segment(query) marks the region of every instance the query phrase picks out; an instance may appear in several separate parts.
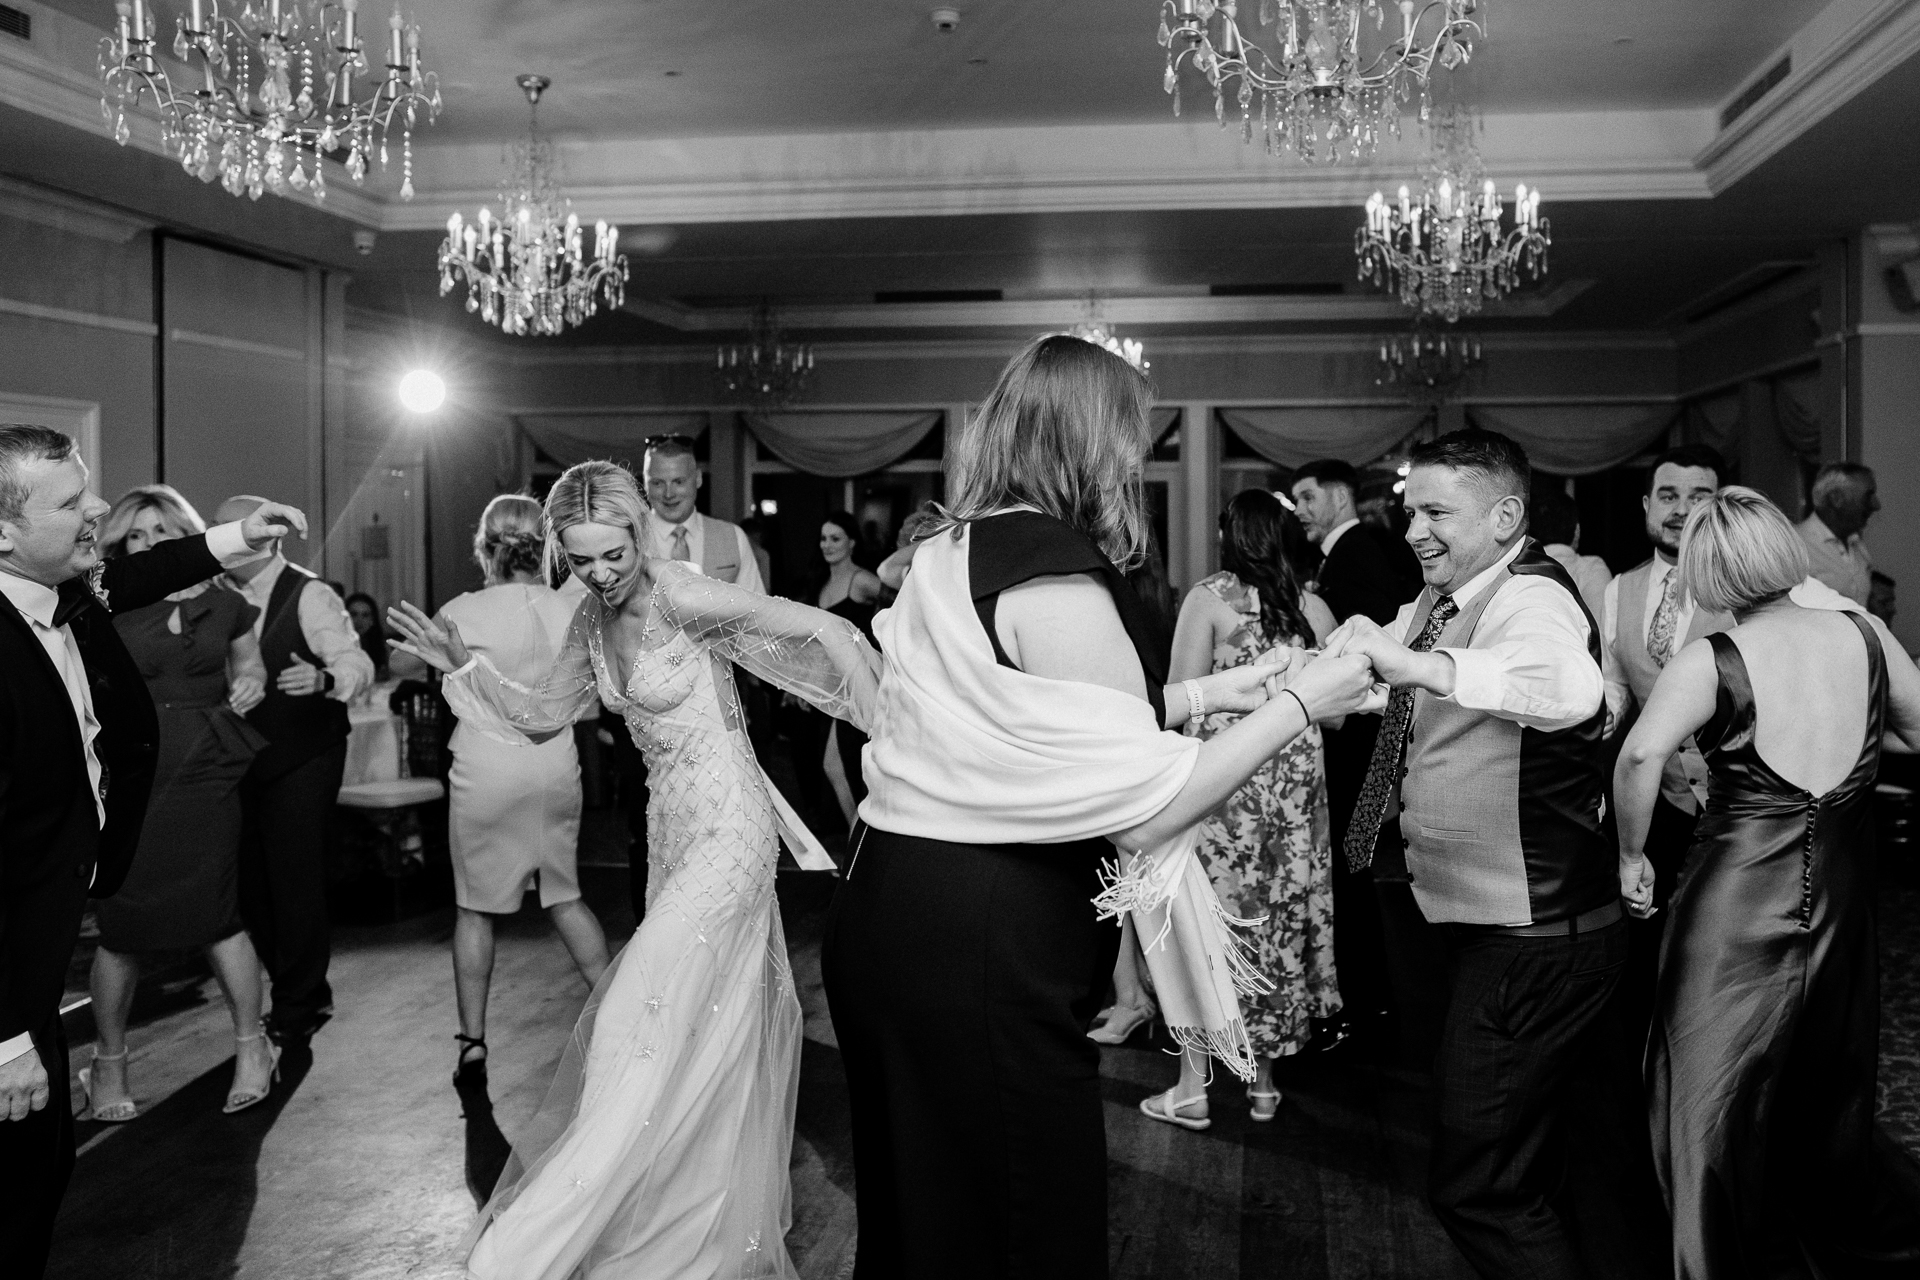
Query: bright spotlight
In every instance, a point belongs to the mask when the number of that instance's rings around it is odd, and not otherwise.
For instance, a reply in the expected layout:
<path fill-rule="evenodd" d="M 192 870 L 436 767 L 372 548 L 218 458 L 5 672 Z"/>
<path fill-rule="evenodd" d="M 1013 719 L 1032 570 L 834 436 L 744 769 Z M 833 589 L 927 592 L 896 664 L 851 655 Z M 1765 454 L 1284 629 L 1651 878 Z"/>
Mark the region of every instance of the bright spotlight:
<path fill-rule="evenodd" d="M 446 397 L 446 387 L 444 381 L 431 370 L 417 369 L 405 374 L 399 382 L 398 393 L 402 405 L 410 411 L 417 413 L 429 413 L 440 408 Z"/>

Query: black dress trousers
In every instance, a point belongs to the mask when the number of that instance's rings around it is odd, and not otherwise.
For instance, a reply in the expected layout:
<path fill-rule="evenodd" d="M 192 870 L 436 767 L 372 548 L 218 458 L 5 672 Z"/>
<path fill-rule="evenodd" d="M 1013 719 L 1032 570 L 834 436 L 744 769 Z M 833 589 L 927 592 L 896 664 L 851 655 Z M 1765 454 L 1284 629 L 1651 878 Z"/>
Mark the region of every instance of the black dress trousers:
<path fill-rule="evenodd" d="M 1085 1034 L 1105 992 L 1119 947 L 1120 927 L 1097 920 L 1090 900 L 1099 891 L 1098 868 L 1112 846 L 1100 838 L 1057 845 L 971 845 L 920 839 L 865 828 L 830 915 L 823 951 L 823 976 L 850 1088 L 859 1232 L 855 1280 L 1099 1280 L 1107 1274 L 1106 1151 L 1097 1049 Z"/>
<path fill-rule="evenodd" d="M 327 976 L 330 959 L 330 931 L 326 892 L 326 830 L 343 778 L 347 744 L 343 740 L 286 773 L 264 782 L 250 776 L 241 788 L 250 836 L 243 844 L 239 883 L 241 915 L 272 982 L 272 1008 L 267 1020 L 273 1033 L 299 1038 L 310 1034 L 331 1009 L 332 995 Z"/>
<path fill-rule="evenodd" d="M 68 1051 L 57 1016 L 34 1033 L 34 1041 L 49 1079 L 50 1097 L 46 1107 L 16 1122 L 0 1118 L 0 1275 L 12 1280 L 33 1280 L 45 1271 L 55 1218 L 75 1164 L 74 1126 L 68 1090 Z"/>

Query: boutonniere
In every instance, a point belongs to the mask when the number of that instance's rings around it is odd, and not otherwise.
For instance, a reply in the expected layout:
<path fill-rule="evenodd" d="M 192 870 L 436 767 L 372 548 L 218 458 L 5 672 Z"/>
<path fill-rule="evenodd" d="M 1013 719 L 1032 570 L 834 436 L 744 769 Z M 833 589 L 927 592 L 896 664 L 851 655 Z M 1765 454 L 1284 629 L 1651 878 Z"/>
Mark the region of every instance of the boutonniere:
<path fill-rule="evenodd" d="M 105 563 L 97 563 L 88 573 L 88 586 L 90 591 L 99 602 L 102 608 L 110 610 L 108 603 L 108 593 L 103 585 L 105 569 Z"/>

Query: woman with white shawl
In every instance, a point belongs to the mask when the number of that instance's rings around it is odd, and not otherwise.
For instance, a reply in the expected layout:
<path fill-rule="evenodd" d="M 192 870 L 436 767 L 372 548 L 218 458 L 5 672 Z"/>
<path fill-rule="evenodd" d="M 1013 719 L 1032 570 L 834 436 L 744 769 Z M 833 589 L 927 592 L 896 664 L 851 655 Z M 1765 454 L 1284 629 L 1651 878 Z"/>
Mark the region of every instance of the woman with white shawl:
<path fill-rule="evenodd" d="M 864 763 L 870 791 L 824 941 L 823 975 L 851 1092 L 859 1239 L 855 1277 L 884 1280 L 972 1277 L 1105 1277 L 1107 1265 L 1106 1160 L 1097 1048 L 1085 1037 L 1118 951 L 1117 912 L 1132 912 L 1170 1029 L 1250 1079 L 1254 1069 L 1234 985 L 1259 981 L 1243 965 L 1194 851 L 1194 826 L 1311 723 L 1355 710 L 1372 680 L 1364 658 L 1294 656 L 1284 689 L 1265 699 L 1261 681 L 1278 682 L 1280 665 L 1240 667 L 1168 689 L 1122 569 L 1138 559 L 1148 533 L 1141 474 L 1150 447 L 1148 382 L 1125 361 L 1081 339 L 1055 334 L 1020 352 L 951 449 L 948 524 L 919 544 L 897 603 L 874 622 L 885 660 Z M 1205 743 L 1170 731 L 1192 716 L 1230 708 L 1250 713 Z"/>

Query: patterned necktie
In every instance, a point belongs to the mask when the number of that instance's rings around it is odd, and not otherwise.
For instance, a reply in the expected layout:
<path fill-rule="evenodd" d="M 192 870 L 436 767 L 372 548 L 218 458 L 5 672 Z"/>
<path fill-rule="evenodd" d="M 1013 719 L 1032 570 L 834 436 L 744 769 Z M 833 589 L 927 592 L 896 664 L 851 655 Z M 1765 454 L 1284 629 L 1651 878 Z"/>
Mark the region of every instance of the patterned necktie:
<path fill-rule="evenodd" d="M 1358 800 L 1355 805 L 1344 845 L 1346 865 L 1350 871 L 1359 871 L 1371 866 L 1376 843 L 1391 799 L 1396 792 L 1413 711 L 1415 689 L 1397 689 L 1390 698 Z M 1446 625 L 1459 611 L 1451 596 L 1442 596 L 1435 602 L 1424 629 L 1409 647 L 1416 652 L 1428 652 L 1434 647 Z"/>
<path fill-rule="evenodd" d="M 672 536 L 671 559 L 675 561 L 691 561 L 687 527 L 683 524 L 674 527 Z"/>
<path fill-rule="evenodd" d="M 1677 567 L 1668 571 L 1663 583 L 1661 598 L 1649 627 L 1647 642 L 1648 655 L 1657 666 L 1664 668 L 1672 657 L 1679 609 L 1678 576 Z"/>

